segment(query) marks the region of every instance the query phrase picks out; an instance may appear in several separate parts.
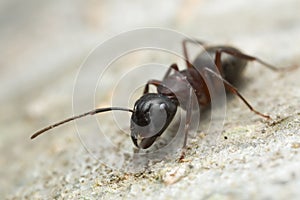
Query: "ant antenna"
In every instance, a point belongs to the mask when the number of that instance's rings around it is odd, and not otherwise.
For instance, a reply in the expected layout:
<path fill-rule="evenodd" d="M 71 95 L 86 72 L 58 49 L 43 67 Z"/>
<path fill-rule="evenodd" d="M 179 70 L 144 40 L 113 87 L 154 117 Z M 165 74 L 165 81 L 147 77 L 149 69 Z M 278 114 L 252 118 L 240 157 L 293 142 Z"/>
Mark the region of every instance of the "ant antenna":
<path fill-rule="evenodd" d="M 134 113 L 134 110 L 126 108 L 116 107 L 109 107 L 107 108 L 100 108 L 93 110 L 90 111 L 76 116 L 71 117 L 56 123 L 48 126 L 34 133 L 30 138 L 33 139 L 45 132 L 56 127 L 68 122 L 72 121 L 76 119 L 84 117 L 88 115 L 94 115 L 98 113 L 110 111 L 115 110 L 126 111 Z"/>

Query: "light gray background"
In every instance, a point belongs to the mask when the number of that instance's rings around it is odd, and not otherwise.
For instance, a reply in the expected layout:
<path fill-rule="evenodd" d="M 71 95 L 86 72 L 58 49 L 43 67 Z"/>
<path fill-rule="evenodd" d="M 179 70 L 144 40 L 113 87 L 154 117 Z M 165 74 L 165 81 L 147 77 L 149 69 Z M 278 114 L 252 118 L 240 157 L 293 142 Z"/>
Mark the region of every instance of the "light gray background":
<path fill-rule="evenodd" d="M 33 131 L 72 114 L 72 91 L 77 71 L 81 62 L 96 45 L 117 34 L 135 28 L 153 26 L 173 29 L 194 37 L 218 44 L 222 43 L 235 45 L 246 52 L 260 57 L 278 66 L 299 65 L 300 23 L 300 2 L 296 0 L 264 0 L 242 1 L 235 0 L 225 1 L 218 0 L 188 1 L 78 1 L 27 1 L 8 0 L 0 2 L 0 90 L 1 94 L 0 137 L 0 198 L 19 199 L 63 199 L 112 199 L 134 198 L 139 199 L 179 199 L 183 198 L 196 199 L 292 199 L 300 198 L 300 158 L 299 154 L 300 140 L 300 112 L 299 69 L 289 73 L 281 74 L 274 73 L 256 64 L 250 64 L 245 74 L 246 84 L 241 90 L 245 97 L 258 109 L 266 113 L 270 113 L 275 119 L 277 115 L 287 118 L 276 125 L 272 125 L 249 111 L 236 97 L 228 102 L 227 116 L 223 134 L 227 136 L 228 140 L 220 140 L 215 147 L 201 145 L 202 135 L 201 129 L 195 137 L 189 140 L 189 149 L 186 156 L 187 162 L 179 163 L 174 161 L 152 163 L 145 172 L 140 174 L 130 174 L 111 170 L 92 158 L 83 148 L 76 135 L 73 124 L 59 128 L 33 142 L 28 139 Z M 112 85 L 109 81 L 104 89 L 99 106 L 109 105 Z M 134 59 L 123 60 L 122 67 L 141 62 L 143 55 L 136 55 Z M 112 123 L 102 118 L 104 129 L 110 130 Z M 85 127 L 89 131 L 88 119 L 84 119 Z M 99 153 L 113 155 L 114 152 L 104 152 L 102 148 Z M 162 61 L 171 64 L 174 60 Z M 125 138 L 129 145 L 130 139 Z"/>

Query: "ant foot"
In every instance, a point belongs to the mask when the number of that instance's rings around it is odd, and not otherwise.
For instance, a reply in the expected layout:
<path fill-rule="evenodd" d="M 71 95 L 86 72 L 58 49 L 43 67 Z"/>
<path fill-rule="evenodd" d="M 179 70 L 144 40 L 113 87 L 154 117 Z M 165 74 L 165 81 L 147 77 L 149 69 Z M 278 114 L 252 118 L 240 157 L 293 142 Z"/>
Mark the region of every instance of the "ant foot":
<path fill-rule="evenodd" d="M 183 163 L 181 162 L 185 162 L 188 160 L 185 159 L 186 153 L 186 148 L 185 147 L 181 150 L 181 154 L 178 160 L 178 162 Z"/>

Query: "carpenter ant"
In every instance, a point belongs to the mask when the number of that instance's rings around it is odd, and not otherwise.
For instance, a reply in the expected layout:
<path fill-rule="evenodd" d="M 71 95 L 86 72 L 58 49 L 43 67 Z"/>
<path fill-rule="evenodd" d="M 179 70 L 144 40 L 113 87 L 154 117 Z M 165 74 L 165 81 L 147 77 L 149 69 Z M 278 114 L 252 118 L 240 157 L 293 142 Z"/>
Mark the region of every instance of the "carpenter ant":
<path fill-rule="evenodd" d="M 117 107 L 99 108 L 77 116 L 74 116 L 44 128 L 34 133 L 31 137 L 31 140 L 43 133 L 53 128 L 61 125 L 67 122 L 89 115 L 115 110 L 132 112 L 130 129 L 131 131 L 131 138 L 135 146 L 139 149 L 148 149 L 155 141 L 166 129 L 174 117 L 178 106 L 183 106 L 179 104 L 179 98 L 183 99 L 185 107 L 183 107 L 187 112 L 184 134 L 183 152 L 181 158 L 184 158 L 184 150 L 186 147 L 188 131 L 191 115 L 192 106 L 191 99 L 192 92 L 194 92 L 198 100 L 198 104 L 202 107 L 208 106 L 211 100 L 207 85 L 195 66 L 204 67 L 208 69 L 212 69 L 216 66 L 220 73 L 218 79 L 222 81 L 227 91 L 236 95 L 243 101 L 250 110 L 264 118 L 270 119 L 270 116 L 263 114 L 252 107 L 233 85 L 235 85 L 249 61 L 255 61 L 275 71 L 282 70 L 265 62 L 260 59 L 243 53 L 235 47 L 225 45 L 211 46 L 206 45 L 203 41 L 185 39 L 182 43 L 186 65 L 186 69 L 179 71 L 177 64 L 172 64 L 167 71 L 162 81 L 158 80 L 150 80 L 146 83 L 142 97 L 136 101 L 133 109 Z M 192 64 L 188 59 L 187 44 L 189 43 L 203 46 L 205 51 L 202 51 L 196 58 Z M 157 93 L 149 93 L 149 85 L 154 85 L 157 89 Z M 191 85 L 187 87 L 186 81 Z M 176 72 L 171 74 L 172 70 Z M 162 113 L 166 113 L 165 117 Z"/>

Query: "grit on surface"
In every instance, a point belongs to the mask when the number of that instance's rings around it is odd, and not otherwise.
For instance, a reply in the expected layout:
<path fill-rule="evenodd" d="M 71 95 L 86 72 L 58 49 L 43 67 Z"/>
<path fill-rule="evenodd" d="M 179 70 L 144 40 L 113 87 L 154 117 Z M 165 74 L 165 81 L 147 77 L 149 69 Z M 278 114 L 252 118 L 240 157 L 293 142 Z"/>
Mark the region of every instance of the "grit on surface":
<path fill-rule="evenodd" d="M 1 152 L 0 163 L 0 199 L 134 199 L 300 199 L 300 109 L 300 69 L 283 73 L 275 73 L 257 64 L 249 64 L 244 74 L 244 83 L 240 91 L 257 109 L 272 116 L 273 120 L 268 121 L 254 114 L 237 98 L 228 98 L 225 124 L 215 145 L 210 145 L 204 142 L 205 129 L 200 129 L 189 139 L 185 162 L 179 162 L 174 158 L 163 160 L 151 160 L 145 169 L 138 172 L 130 172 L 111 169 L 92 157 L 82 145 L 77 136 L 73 123 L 56 129 L 33 141 L 28 138 L 35 130 L 72 114 L 72 98 L 73 86 L 80 64 L 92 49 L 98 44 L 117 34 L 134 28 L 151 26 L 169 28 L 203 40 L 234 45 L 277 66 L 300 65 L 300 26 L 299 1 L 295 0 L 258 0 L 243 2 L 235 0 L 225 1 L 216 0 L 210 1 L 134 1 L 105 1 L 101 2 L 65 1 L 38 2 L 31 0 L 24 2 L 14 0 L 1 2 L 0 37 L 1 44 L 0 69 L 1 84 L 0 147 Z M 121 152 L 116 148 L 105 148 L 97 141 L 89 141 L 93 145 L 93 154 L 114 159 L 121 153 L 125 162 L 129 162 L 132 146 L 129 136 L 120 135 L 113 122 L 104 116 L 98 118 L 101 122 L 102 130 L 108 132 L 121 147 L 129 147 L 126 153 Z M 109 74 L 96 104 L 99 106 L 109 105 L 115 78 L 123 68 L 141 63 L 145 56 L 138 53 L 133 58 L 121 60 L 119 70 Z M 96 131 L 90 125 L 91 117 L 80 121 L 84 132 Z M 170 64 L 175 61 L 156 53 L 152 59 Z M 134 81 L 148 81 L 142 75 Z M 124 122 L 125 129 L 129 129 L 129 122 Z"/>

